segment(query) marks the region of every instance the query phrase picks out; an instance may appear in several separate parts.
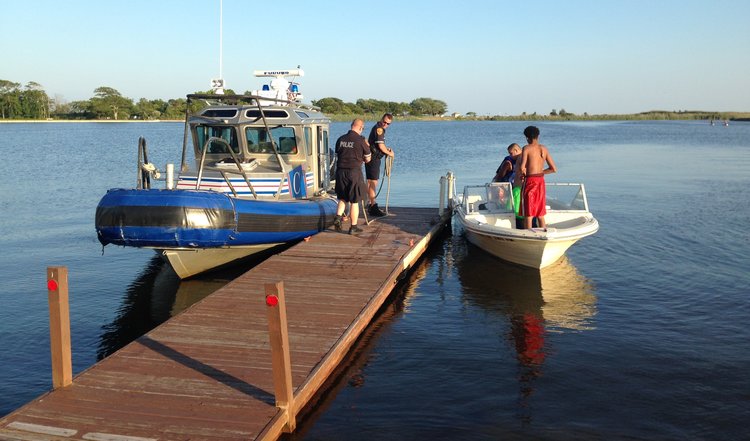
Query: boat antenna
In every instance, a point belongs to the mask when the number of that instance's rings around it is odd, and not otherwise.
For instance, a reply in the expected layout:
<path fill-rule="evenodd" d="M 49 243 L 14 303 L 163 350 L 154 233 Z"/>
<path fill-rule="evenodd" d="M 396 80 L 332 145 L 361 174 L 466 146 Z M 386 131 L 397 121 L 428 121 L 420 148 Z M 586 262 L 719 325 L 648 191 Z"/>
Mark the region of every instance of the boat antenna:
<path fill-rule="evenodd" d="M 298 70 L 292 78 L 291 82 L 290 83 L 290 88 L 293 83 L 294 85 L 294 80 L 296 79 L 298 75 L 297 74 L 300 69 L 301 69 L 301 65 L 298 64 L 297 66 L 297 70 Z"/>
<path fill-rule="evenodd" d="M 223 0 L 219 0 L 220 5 L 219 36 L 219 78 L 223 78 Z"/>
<path fill-rule="evenodd" d="M 211 87 L 215 94 L 220 95 L 224 95 L 224 86 L 225 86 L 223 78 L 223 0 L 219 0 L 220 11 L 219 24 L 219 77 L 211 80 Z"/>

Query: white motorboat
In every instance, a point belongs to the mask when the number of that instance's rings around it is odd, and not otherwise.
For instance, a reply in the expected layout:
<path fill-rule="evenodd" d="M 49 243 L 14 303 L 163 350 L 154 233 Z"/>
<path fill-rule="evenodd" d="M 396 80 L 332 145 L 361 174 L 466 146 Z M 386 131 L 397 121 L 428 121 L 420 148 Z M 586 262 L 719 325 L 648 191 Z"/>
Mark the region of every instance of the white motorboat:
<path fill-rule="evenodd" d="M 454 206 L 467 238 L 471 243 L 504 260 L 525 266 L 540 269 L 548 266 L 562 257 L 567 249 L 579 240 L 598 231 L 599 227 L 598 222 L 589 211 L 584 185 L 577 183 L 547 183 L 546 229 L 539 228 L 523 229 L 517 228 L 512 189 L 510 183 L 492 183 L 483 185 L 466 186 L 462 195 L 457 197 Z"/>

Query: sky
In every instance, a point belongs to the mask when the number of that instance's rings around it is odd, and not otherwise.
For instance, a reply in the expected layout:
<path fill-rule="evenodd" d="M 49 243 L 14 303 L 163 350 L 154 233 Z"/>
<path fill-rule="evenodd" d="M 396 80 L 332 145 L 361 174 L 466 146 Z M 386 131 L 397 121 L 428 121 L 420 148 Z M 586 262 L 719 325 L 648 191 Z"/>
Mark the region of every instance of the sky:
<path fill-rule="evenodd" d="M 446 102 L 450 112 L 490 115 L 547 114 L 553 110 L 584 114 L 612 114 L 667 110 L 750 111 L 750 0 L 650 0 L 550 1 L 458 0 L 353 2 L 349 1 L 159 0 L 65 0 L 0 0 L 0 79 L 25 84 L 32 81 L 41 84 L 49 96 L 69 102 L 90 99 L 98 86 L 112 87 L 128 98 L 169 99 L 210 88 L 210 80 L 222 74 L 227 86 L 238 92 L 259 89 L 265 80 L 253 77 L 252 70 L 302 68 L 301 89 L 307 101 L 334 96 L 350 103 L 364 97 L 405 103 L 424 96 Z"/>

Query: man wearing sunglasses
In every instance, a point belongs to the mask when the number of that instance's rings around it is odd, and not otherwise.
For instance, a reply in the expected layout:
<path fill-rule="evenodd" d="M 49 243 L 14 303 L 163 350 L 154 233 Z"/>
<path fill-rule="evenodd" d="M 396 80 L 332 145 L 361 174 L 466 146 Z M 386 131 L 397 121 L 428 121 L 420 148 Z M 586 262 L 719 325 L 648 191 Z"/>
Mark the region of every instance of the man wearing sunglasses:
<path fill-rule="evenodd" d="M 387 127 L 389 127 L 393 120 L 393 115 L 389 113 L 385 113 L 380 120 L 371 129 L 368 139 L 372 155 L 371 161 L 365 164 L 366 177 L 368 186 L 369 205 L 368 214 L 375 217 L 384 216 L 385 214 L 378 206 L 376 200 L 376 194 L 378 182 L 380 175 L 381 158 L 384 156 L 394 157 L 393 149 L 387 147 L 385 143 L 385 132 Z"/>

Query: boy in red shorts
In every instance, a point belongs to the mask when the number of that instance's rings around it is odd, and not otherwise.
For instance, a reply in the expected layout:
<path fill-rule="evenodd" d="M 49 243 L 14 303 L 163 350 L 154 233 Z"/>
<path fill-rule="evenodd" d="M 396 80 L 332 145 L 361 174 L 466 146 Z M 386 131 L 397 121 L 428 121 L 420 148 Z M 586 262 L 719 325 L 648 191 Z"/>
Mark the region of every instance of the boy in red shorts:
<path fill-rule="evenodd" d="M 538 226 L 546 230 L 547 225 L 544 217 L 546 213 L 546 188 L 544 178 L 545 174 L 555 173 L 557 169 L 551 156 L 546 146 L 539 144 L 538 140 L 540 132 L 536 126 L 529 126 L 523 131 L 528 144 L 524 146 L 521 155 L 520 171 L 524 179 L 522 210 L 526 229 L 531 229 L 533 218 L 538 218 Z M 543 168 L 546 162 L 547 168 Z"/>

